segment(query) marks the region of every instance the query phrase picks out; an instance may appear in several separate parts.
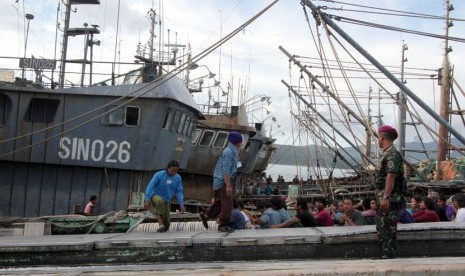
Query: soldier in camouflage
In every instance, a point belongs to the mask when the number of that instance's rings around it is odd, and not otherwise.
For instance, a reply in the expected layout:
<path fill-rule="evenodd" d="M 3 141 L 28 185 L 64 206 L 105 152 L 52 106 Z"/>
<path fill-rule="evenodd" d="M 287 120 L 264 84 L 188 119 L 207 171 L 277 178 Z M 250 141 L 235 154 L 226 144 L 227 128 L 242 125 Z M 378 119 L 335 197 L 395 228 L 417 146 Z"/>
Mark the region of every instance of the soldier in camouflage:
<path fill-rule="evenodd" d="M 378 234 L 378 240 L 380 248 L 382 254 L 382 258 L 396 258 L 396 250 L 397 214 L 400 209 L 405 208 L 406 201 L 401 191 L 402 183 L 404 180 L 403 160 L 401 154 L 393 147 L 393 142 L 398 136 L 396 129 L 390 126 L 381 126 L 378 130 L 379 135 L 378 140 L 379 145 L 383 152 L 376 167 L 376 187 L 380 191 L 379 206 L 376 217 L 376 227 Z"/>

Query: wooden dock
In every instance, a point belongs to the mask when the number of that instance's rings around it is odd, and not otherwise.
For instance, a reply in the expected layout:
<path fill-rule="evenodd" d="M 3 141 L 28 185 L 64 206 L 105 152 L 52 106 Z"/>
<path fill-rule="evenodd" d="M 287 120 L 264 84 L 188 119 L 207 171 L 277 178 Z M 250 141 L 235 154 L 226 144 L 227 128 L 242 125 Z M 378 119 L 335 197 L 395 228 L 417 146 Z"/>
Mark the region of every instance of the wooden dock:
<path fill-rule="evenodd" d="M 376 260 L 368 259 L 346 260 L 337 259 L 323 260 L 271 261 L 258 262 L 254 261 L 246 262 L 214 262 L 180 263 L 120 265 L 82 266 L 60 266 L 20 267 L 0 268 L 0 274 L 11 275 L 34 275 L 41 276 L 84 275 L 107 276 L 166 275 L 172 276 L 177 275 L 216 276 L 220 275 L 237 276 L 246 276 L 253 275 L 260 276 L 307 275 L 330 276 L 339 275 L 352 276 L 395 275 L 399 276 L 424 275 L 436 275 L 461 276 L 465 274 L 465 258 L 457 257 L 434 257 L 432 258 L 409 258 Z"/>

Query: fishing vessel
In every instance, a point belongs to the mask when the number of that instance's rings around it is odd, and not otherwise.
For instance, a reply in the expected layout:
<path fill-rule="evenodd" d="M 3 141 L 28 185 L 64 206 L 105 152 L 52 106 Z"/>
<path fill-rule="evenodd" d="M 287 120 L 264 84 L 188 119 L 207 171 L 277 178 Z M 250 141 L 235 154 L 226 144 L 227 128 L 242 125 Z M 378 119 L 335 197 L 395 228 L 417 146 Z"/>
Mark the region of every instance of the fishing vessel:
<path fill-rule="evenodd" d="M 245 141 L 239 159 L 246 165 L 241 170 L 241 176 L 246 177 L 266 167 L 270 154 L 261 155 L 260 168 L 254 167 L 263 144 L 269 146 L 272 141 L 263 137 L 250 140 L 257 132 L 256 128 L 251 126 L 244 106 L 226 106 L 216 107 L 216 113 L 201 109 L 192 96 L 192 87 L 188 75 L 194 64 L 190 52 L 184 57 L 176 56 L 183 45 L 175 43 L 156 50 L 154 29 L 161 20 L 153 8 L 148 12 L 151 28 L 148 46 L 139 45 L 133 66 L 137 68 L 122 74 L 115 74 L 114 67 L 120 65 L 114 61 L 109 79 L 96 81 L 94 67 L 93 47 L 100 45 L 98 26 L 85 24 L 81 27 L 70 27 L 71 13 L 76 5 L 98 6 L 101 1 L 85 1 L 69 0 L 63 5 L 66 9 L 62 43 L 61 60 L 38 58 L 16 58 L 21 68 L 3 70 L 0 86 L 0 158 L 2 165 L 0 176 L 2 188 L 0 217 L 35 217 L 81 213 L 91 194 L 98 197 L 97 214 L 104 214 L 120 210 L 134 209 L 139 210 L 143 208 L 143 193 L 154 172 L 163 169 L 171 159 L 179 162 L 184 182 L 186 199 L 209 203 L 211 190 L 211 178 L 215 164 L 227 142 L 227 134 L 233 130 L 241 132 Z M 73 60 L 67 57 L 68 46 L 84 39 L 83 59 Z M 76 69 L 81 68 L 78 78 L 68 79 L 68 68 Z M 32 81 L 24 76 L 33 76 Z"/>
<path fill-rule="evenodd" d="M 144 190 L 154 171 L 162 170 L 170 160 L 177 160 L 184 169 L 187 165 L 197 121 L 203 118 L 184 81 L 174 74 L 162 73 L 168 63 L 176 60 L 176 51 L 164 56 L 165 60 L 155 62 L 151 57 L 139 59 L 139 68 L 118 76 L 113 75 L 109 80 L 93 83 L 91 76 L 85 74 L 86 68 L 93 68 L 92 56 L 87 57 L 87 48 L 92 53 L 94 38 L 99 32 L 98 27 L 69 28 L 71 10 L 76 4 L 98 5 L 101 1 L 82 1 L 68 0 L 65 5 L 66 12 L 59 83 L 44 83 L 45 78 L 53 80 L 50 75 L 57 66 L 54 60 L 23 58 L 17 59 L 23 71 L 33 69 L 36 73 L 35 81 L 21 78 L 21 70 L 3 70 L 3 75 L 7 75 L 0 84 L 0 155 L 1 169 L 0 174 L 2 193 L 0 197 L 0 216 L 33 217 L 68 214 L 82 211 L 90 195 L 97 195 L 99 203 L 96 211 L 101 214 L 116 210 L 127 210 L 134 195 L 140 204 L 140 193 Z M 80 85 L 67 85 L 66 65 L 77 61 L 69 60 L 66 54 L 68 42 L 73 37 L 75 42 L 82 38 L 86 43 L 83 60 L 78 61 L 82 66 Z"/>

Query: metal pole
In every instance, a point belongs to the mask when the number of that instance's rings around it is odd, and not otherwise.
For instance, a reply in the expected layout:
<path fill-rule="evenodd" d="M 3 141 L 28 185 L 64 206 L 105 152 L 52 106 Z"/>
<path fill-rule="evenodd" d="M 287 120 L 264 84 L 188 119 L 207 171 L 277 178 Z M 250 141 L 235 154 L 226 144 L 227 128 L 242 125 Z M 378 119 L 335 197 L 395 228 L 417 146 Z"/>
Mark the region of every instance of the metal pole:
<path fill-rule="evenodd" d="M 431 108 L 425 103 L 391 73 L 380 63 L 372 56 L 367 52 L 347 34 L 333 22 L 326 13 L 322 12 L 320 13 L 322 20 L 334 30 L 350 44 L 388 78 L 402 90 L 406 94 L 422 108 L 440 124 L 452 133 L 461 143 L 465 144 L 465 137 L 463 136 L 457 131 L 445 120 L 441 117 Z M 311 8 L 311 9 L 315 14 L 320 8 L 316 6 L 308 0 L 301 0 L 302 3 Z"/>
<path fill-rule="evenodd" d="M 70 0 L 68 0 L 65 5 L 66 8 L 64 25 L 63 32 L 63 36 L 62 49 L 60 63 L 60 70 L 59 87 L 63 88 L 64 87 L 65 79 L 66 61 L 67 53 L 68 37 L 68 33 L 70 21 L 71 5 Z"/>
<path fill-rule="evenodd" d="M 57 48 L 58 33 L 59 27 L 58 21 L 60 9 L 61 2 L 59 1 L 57 6 L 56 23 L 55 41 L 54 56 L 54 62 L 56 62 Z M 51 74 L 51 88 L 54 89 L 55 89 L 54 79 L 55 69 L 56 68 L 53 68 Z"/>
<path fill-rule="evenodd" d="M 84 57 L 82 61 L 81 78 L 81 87 L 85 86 L 84 85 L 85 72 L 86 68 L 87 58 L 87 51 L 88 47 L 89 33 L 87 29 L 88 24 L 86 23 L 84 23 L 85 30 L 84 41 Z"/>
<path fill-rule="evenodd" d="M 446 33 L 445 35 L 444 54 L 442 66 L 441 92 L 440 97 L 440 115 L 443 120 L 449 121 L 450 97 L 450 84 L 451 80 L 450 75 L 450 66 L 448 56 L 449 51 L 448 42 L 448 37 L 450 25 L 449 17 L 450 5 L 448 0 L 446 2 L 446 16 L 445 29 Z M 437 146 L 437 172 L 435 180 L 439 180 L 443 179 L 444 174 L 439 163 L 446 160 L 448 155 L 447 142 L 443 139 L 439 139 Z M 447 128 L 440 124 L 438 131 L 438 136 L 445 138 L 449 142 L 449 137 Z"/>
<path fill-rule="evenodd" d="M 406 118 L 406 110 L 401 106 L 406 106 L 407 102 L 406 98 L 405 93 L 401 90 L 398 95 L 398 100 L 400 104 L 398 111 L 398 129 L 397 127 L 398 135 L 397 148 L 403 158 L 405 159 L 405 140 Z M 401 65 L 401 82 L 404 83 L 404 65 L 407 60 L 405 57 L 405 52 L 408 48 L 404 41 L 402 46 Z"/>
<path fill-rule="evenodd" d="M 296 91 L 288 84 L 283 80 L 280 81 L 284 84 L 284 85 L 288 87 L 288 89 L 296 95 L 305 105 L 311 109 L 326 123 L 331 127 L 333 128 L 336 133 L 337 133 L 352 147 L 372 165 L 375 166 L 375 163 L 371 160 L 357 147 L 350 140 L 335 127 L 320 113 L 309 103 Z"/>
<path fill-rule="evenodd" d="M 89 83 L 90 87 L 92 84 L 93 66 L 93 49 L 94 43 L 93 36 L 93 32 L 91 32 L 90 37 L 90 39 L 88 41 L 88 45 L 90 48 L 90 62 L 89 67 L 90 65 L 89 74 Z"/>
<path fill-rule="evenodd" d="M 367 156 L 371 156 L 371 149 L 372 131 L 369 130 L 371 129 L 366 128 L 366 140 L 365 153 Z M 373 88 L 369 87 L 368 106 L 368 125 L 372 125 L 371 106 L 371 101 L 372 89 Z"/>
<path fill-rule="evenodd" d="M 27 27 L 25 40 L 24 51 L 24 59 L 26 58 L 26 54 L 28 38 L 28 34 L 29 30 L 30 20 L 34 19 L 34 16 L 31 14 L 26 14 L 25 16 L 27 20 Z M 24 79 L 25 75 L 25 70 L 23 65 L 22 72 L 22 79 Z"/>

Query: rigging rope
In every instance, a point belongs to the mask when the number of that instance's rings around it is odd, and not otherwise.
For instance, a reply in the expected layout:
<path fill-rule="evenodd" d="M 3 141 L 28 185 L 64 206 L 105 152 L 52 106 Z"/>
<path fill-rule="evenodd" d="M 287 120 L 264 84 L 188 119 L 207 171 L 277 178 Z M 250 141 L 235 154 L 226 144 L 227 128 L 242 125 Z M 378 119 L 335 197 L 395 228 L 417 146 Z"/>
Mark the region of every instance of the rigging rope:
<path fill-rule="evenodd" d="M 298 176 L 298 167 L 296 150 L 295 143 L 297 137 L 295 137 L 294 130 L 293 118 L 291 118 L 291 129 L 293 144 L 292 142 L 294 153 L 294 158 L 296 162 L 296 170 Z M 288 91 L 289 105 L 291 115 L 293 111 L 292 98 L 291 93 L 292 92 Z M 290 59 L 289 61 L 288 69 L 289 71 L 289 80 L 291 83 L 292 77 L 292 66 Z"/>
<path fill-rule="evenodd" d="M 392 14 L 395 15 L 401 15 L 403 14 L 408 16 L 409 15 L 412 17 L 422 17 L 426 18 L 435 19 L 445 20 L 447 18 L 445 17 L 432 15 L 420 13 L 413 12 L 409 12 L 398 10 L 389 9 L 370 6 L 355 4 L 350 3 L 346 2 L 337 1 L 329 0 L 316 0 L 319 1 L 328 2 L 347 5 L 350 6 L 354 6 L 358 7 L 371 9 L 375 10 L 379 10 L 393 12 L 399 14 Z M 460 21 L 465 21 L 465 19 L 455 18 L 450 18 L 449 16 L 449 20 Z M 323 7 L 323 9 L 330 9 L 327 7 Z"/>
<path fill-rule="evenodd" d="M 325 61 L 327 62 L 329 60 L 325 57 L 323 57 L 324 55 L 324 51 L 322 50 L 323 48 L 321 40 L 319 38 L 322 36 L 318 35 L 319 43 L 315 43 L 316 45 L 320 45 L 320 47 L 317 47 L 319 55 L 320 55 L 320 59 L 323 65 L 322 67 L 325 68 L 324 60 Z M 311 31 L 313 39 L 315 40 L 315 38 L 313 36 L 313 31 L 309 23 L 309 19 L 305 9 L 304 8 L 304 13 L 306 18 L 307 24 L 309 27 L 309 28 Z M 332 128 L 333 136 L 333 140 L 336 147 L 336 142 L 335 138 L 336 136 L 334 133 L 334 128 Z M 330 110 L 330 116 L 332 117 L 333 111 L 332 113 L 332 108 L 333 107 L 329 106 Z M 324 98 L 320 92 L 320 95 L 324 101 L 324 99 Z M 331 75 L 331 71 L 327 74 Z M 329 101 L 327 101 L 325 100 L 327 103 L 329 105 Z M 333 122 L 334 120 L 331 117 L 331 119 Z M 317 31 L 319 35 L 318 29 L 317 27 Z M 333 85 L 333 82 L 331 82 L 331 85 Z M 326 73 L 328 71 L 325 71 L 325 75 Z M 315 96 L 315 93 L 312 94 Z M 327 97 L 329 97 L 328 94 Z M 326 82 L 326 77 L 325 80 Z"/>
<path fill-rule="evenodd" d="M 322 175 L 321 172 L 320 160 L 323 160 L 324 164 L 324 166 L 323 168 L 325 169 L 327 176 L 328 174 L 328 165 L 326 161 L 326 158 L 324 158 L 324 154 L 321 153 L 319 145 L 320 146 L 322 146 L 322 141 L 319 141 L 321 143 L 318 143 L 318 139 L 317 140 L 315 136 L 313 140 L 316 146 L 315 148 L 315 152 L 317 164 L 316 169 L 315 168 L 316 173 L 314 172 L 315 175 Z M 306 89 L 308 95 L 311 96 L 309 92 L 310 90 L 304 78 L 305 89 Z M 311 116 L 310 111 L 307 107 L 307 113 L 304 115 Z M 315 95 L 314 93 L 311 95 Z M 312 104 L 311 101 L 310 104 Z"/>
<path fill-rule="evenodd" d="M 365 21 L 349 18 L 347 17 L 343 17 L 331 14 L 328 14 L 330 17 L 341 22 L 343 22 L 362 26 L 371 27 L 388 30 L 419 35 L 428 37 L 437 38 L 443 40 L 447 38 L 448 40 L 458 42 L 464 43 L 465 42 L 465 38 L 455 37 L 451 36 L 447 36 L 429 33 L 423 32 L 407 29 L 380 24 Z"/>
<path fill-rule="evenodd" d="M 358 61 L 350 52 L 341 42 L 336 36 L 332 36 L 338 43 L 353 60 L 358 63 L 361 68 L 363 68 L 367 75 L 381 87 L 391 98 L 399 107 L 403 109 L 410 114 L 429 131 L 430 131 L 435 134 L 438 139 L 442 139 L 444 141 L 453 149 L 460 153 L 460 154 L 465 156 L 465 152 L 461 149 L 450 143 L 449 143 L 445 137 L 440 137 L 438 133 L 435 131 L 423 121 L 419 115 L 412 113 L 412 112 L 408 106 L 403 104 L 399 101 L 398 100 L 396 96 L 391 93 L 379 82 L 377 78 L 376 78 L 361 65 Z M 407 99 L 408 103 L 410 100 L 408 97 Z"/>

